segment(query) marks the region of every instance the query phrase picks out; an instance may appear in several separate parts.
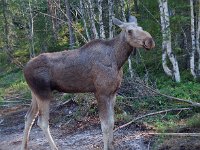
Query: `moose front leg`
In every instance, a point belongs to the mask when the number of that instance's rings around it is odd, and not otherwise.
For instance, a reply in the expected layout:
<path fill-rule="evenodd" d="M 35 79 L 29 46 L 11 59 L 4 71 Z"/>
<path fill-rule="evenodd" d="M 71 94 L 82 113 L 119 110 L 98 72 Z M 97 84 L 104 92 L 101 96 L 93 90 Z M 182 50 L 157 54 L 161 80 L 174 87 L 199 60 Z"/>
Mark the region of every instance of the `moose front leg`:
<path fill-rule="evenodd" d="M 114 119 L 114 112 L 115 96 L 116 98 L 115 94 L 111 94 L 113 95 L 96 95 L 96 96 L 98 103 L 99 111 L 99 115 L 101 123 L 101 127 L 103 134 L 104 150 L 113 150 L 113 137 Z"/>

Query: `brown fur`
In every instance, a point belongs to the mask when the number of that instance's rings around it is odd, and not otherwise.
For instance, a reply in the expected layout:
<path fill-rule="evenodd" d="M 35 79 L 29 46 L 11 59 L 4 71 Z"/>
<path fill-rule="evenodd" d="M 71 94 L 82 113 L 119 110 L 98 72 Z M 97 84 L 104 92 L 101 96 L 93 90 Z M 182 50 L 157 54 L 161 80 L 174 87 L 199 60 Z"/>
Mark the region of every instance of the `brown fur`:
<path fill-rule="evenodd" d="M 51 94 L 51 90 L 56 90 L 61 92 L 72 93 L 77 93 L 94 92 L 99 90 L 103 86 L 99 86 L 100 83 L 109 84 L 110 89 L 114 90 L 109 92 L 115 92 L 119 87 L 120 77 L 118 77 L 119 71 L 122 66 L 132 51 L 132 47 L 124 41 L 122 35 L 114 39 L 108 41 L 102 40 L 95 40 L 87 44 L 80 48 L 75 50 L 71 50 L 53 53 L 48 53 L 42 54 L 28 62 L 28 63 L 24 69 L 24 74 L 27 82 L 34 93 L 42 98 L 48 99 Z M 119 38 L 122 40 L 119 43 Z M 112 84 L 109 82 L 115 82 Z M 117 82 L 119 84 L 113 84 Z"/>
<path fill-rule="evenodd" d="M 29 134 L 33 121 L 39 112 L 38 120 L 38 124 L 44 132 L 50 144 L 52 149 L 57 149 L 57 148 L 50 134 L 48 125 L 49 115 L 49 102 L 52 98 L 52 91 L 55 90 L 67 93 L 78 93 L 93 92 L 98 102 L 101 125 L 103 133 L 104 145 L 104 150 L 112 149 L 114 118 L 114 108 L 116 92 L 120 86 L 122 79 L 122 67 L 134 48 L 134 44 L 137 47 L 144 47 L 151 50 L 155 45 L 149 33 L 140 31 L 142 42 L 141 40 L 137 43 L 138 39 L 134 39 L 134 33 L 127 32 L 124 30 L 115 38 L 107 41 L 105 40 L 95 40 L 90 42 L 78 49 L 59 52 L 42 54 L 29 61 L 24 69 L 24 75 L 29 86 L 32 92 L 33 99 L 32 100 L 31 108 L 27 114 L 24 135 L 24 139 L 22 145 L 23 150 L 27 148 L 27 143 Z"/>

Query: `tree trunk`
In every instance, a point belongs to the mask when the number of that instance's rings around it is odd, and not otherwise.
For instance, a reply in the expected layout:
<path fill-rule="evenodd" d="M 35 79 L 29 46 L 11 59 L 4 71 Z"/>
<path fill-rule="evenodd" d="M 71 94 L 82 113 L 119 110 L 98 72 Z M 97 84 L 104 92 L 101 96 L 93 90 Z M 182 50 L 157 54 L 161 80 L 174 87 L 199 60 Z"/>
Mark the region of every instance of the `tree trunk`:
<path fill-rule="evenodd" d="M 105 32 L 102 18 L 103 13 L 102 8 L 102 1 L 104 0 L 98 0 L 98 5 L 99 15 L 99 19 L 100 33 L 100 37 L 101 39 L 105 39 Z"/>
<path fill-rule="evenodd" d="M 113 9 L 113 0 L 108 0 L 109 12 L 109 37 L 110 39 L 113 38 L 113 22 L 112 17 L 114 16 Z"/>
<path fill-rule="evenodd" d="M 56 6 L 58 6 L 54 3 L 57 3 L 53 0 L 47 0 L 49 12 L 50 16 L 53 16 L 51 17 L 52 25 L 53 36 L 54 40 L 58 41 L 57 40 L 58 38 L 57 31 L 56 26 L 57 28 L 57 21 L 56 17 L 57 19 L 56 10 Z"/>
<path fill-rule="evenodd" d="M 166 44 L 164 41 L 162 44 L 162 65 L 165 73 L 169 76 L 173 76 L 172 69 L 171 71 L 167 65 L 167 52 L 166 48 L 167 50 Z"/>
<path fill-rule="evenodd" d="M 197 21 L 198 19 L 197 23 L 198 21 L 197 26 L 197 30 L 196 34 L 197 32 L 196 37 L 196 45 L 198 56 L 198 61 L 197 66 L 198 64 L 197 68 L 198 72 L 198 76 L 200 76 L 200 42 L 199 44 L 200 36 L 200 0 L 198 0 L 198 7 L 199 5 L 198 10 L 198 17 Z"/>
<path fill-rule="evenodd" d="M 122 18 L 124 22 L 128 22 L 126 21 L 125 8 L 125 4 L 124 0 L 120 0 L 121 10 Z"/>
<path fill-rule="evenodd" d="M 12 53 L 13 49 L 12 42 L 11 36 L 12 37 L 11 33 L 10 24 L 11 20 L 9 19 L 10 17 L 8 15 L 8 4 L 7 0 L 2 0 L 3 6 L 3 10 L 4 26 L 4 32 L 5 38 L 4 36 L 5 49 L 4 49 L 5 51 L 8 56 L 8 60 L 11 61 L 12 61 Z"/>
<path fill-rule="evenodd" d="M 160 0 L 159 1 L 159 8 L 160 12 L 161 26 L 162 34 L 163 38 L 162 47 L 162 64 L 164 71 L 168 76 L 172 76 L 172 72 L 167 65 L 167 53 L 166 40 L 165 42 L 166 36 L 167 36 L 165 31 L 166 29 L 165 20 L 163 8 L 163 2 Z"/>
<path fill-rule="evenodd" d="M 34 24 L 32 10 L 30 2 L 30 0 L 29 1 L 29 39 L 30 43 L 29 41 L 30 45 L 29 51 L 30 53 L 30 58 L 31 58 L 35 57 L 34 42 Z"/>
<path fill-rule="evenodd" d="M 134 0 L 134 9 L 136 14 L 138 14 L 139 10 L 138 5 L 138 0 Z"/>
<path fill-rule="evenodd" d="M 3 50 L 4 50 L 8 57 L 6 58 L 9 63 L 13 63 L 19 67 L 19 68 L 23 68 L 23 65 L 18 60 L 14 58 L 13 53 L 13 47 L 15 35 L 13 30 L 12 29 L 12 24 L 13 26 L 12 19 L 10 13 L 11 13 L 8 8 L 9 5 L 7 0 L 2 0 L 2 4 L 3 8 L 2 10 L 4 22 L 3 21 L 4 25 L 4 36 L 3 40 L 4 44 Z"/>
<path fill-rule="evenodd" d="M 193 4 L 193 0 L 190 0 L 191 17 L 191 33 L 192 47 L 190 53 L 190 70 L 193 77 L 196 78 L 195 67 L 195 62 L 194 58 L 195 52 L 195 36 L 194 21 L 194 11 Z"/>
<path fill-rule="evenodd" d="M 159 0 L 159 5 L 160 13 L 161 23 L 163 39 L 162 47 L 163 51 L 162 56 L 162 60 L 163 68 L 166 74 L 173 77 L 174 78 L 176 82 L 180 82 L 180 75 L 179 70 L 178 63 L 175 56 L 172 51 L 171 42 L 171 33 L 170 29 L 169 14 L 167 0 Z M 167 63 L 167 55 L 172 65 L 172 70 L 168 68 Z"/>
<path fill-rule="evenodd" d="M 75 44 L 75 40 L 74 31 L 72 25 L 72 17 L 70 9 L 69 1 L 67 0 L 65 0 L 66 11 L 67 21 L 69 33 L 70 38 L 69 36 L 70 40 L 70 48 L 72 49 L 73 48 Z"/>
<path fill-rule="evenodd" d="M 80 0 L 80 9 L 81 17 L 83 22 L 84 28 L 87 38 L 88 41 L 92 40 L 91 39 L 89 34 L 87 25 L 86 21 L 85 8 L 83 4 L 83 2 L 84 1 Z"/>
<path fill-rule="evenodd" d="M 91 0 L 88 0 L 89 8 L 90 14 L 89 12 L 90 21 L 92 26 L 92 30 L 94 35 L 94 38 L 97 39 L 99 38 L 95 23 L 94 17 L 95 15 L 93 7 Z"/>

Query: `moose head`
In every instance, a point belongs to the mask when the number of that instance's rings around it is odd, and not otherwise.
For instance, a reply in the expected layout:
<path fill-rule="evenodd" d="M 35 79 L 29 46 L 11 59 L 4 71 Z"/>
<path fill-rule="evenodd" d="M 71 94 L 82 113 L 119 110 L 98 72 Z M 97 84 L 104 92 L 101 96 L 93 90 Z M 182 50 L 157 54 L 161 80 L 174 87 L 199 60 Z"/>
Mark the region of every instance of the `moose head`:
<path fill-rule="evenodd" d="M 113 23 L 118 26 L 123 30 L 125 34 L 126 40 L 132 47 L 138 48 L 142 48 L 142 47 L 146 49 L 147 50 L 149 50 L 155 47 L 155 43 L 150 34 L 146 31 L 144 31 L 142 27 L 138 26 L 137 20 L 136 17 L 132 16 L 129 17 L 129 22 L 123 22 L 116 18 L 113 18 Z"/>

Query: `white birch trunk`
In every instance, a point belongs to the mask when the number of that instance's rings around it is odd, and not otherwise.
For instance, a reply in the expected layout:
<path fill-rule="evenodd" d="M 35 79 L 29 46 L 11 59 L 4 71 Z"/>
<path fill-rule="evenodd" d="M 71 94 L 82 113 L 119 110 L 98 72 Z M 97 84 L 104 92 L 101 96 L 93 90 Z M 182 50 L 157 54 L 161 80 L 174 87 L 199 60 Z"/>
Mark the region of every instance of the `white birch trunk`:
<path fill-rule="evenodd" d="M 113 13 L 113 0 L 108 0 L 109 10 L 109 37 L 110 39 L 113 38 L 113 24 L 112 17 L 114 16 Z"/>
<path fill-rule="evenodd" d="M 199 4 L 198 11 L 199 11 L 198 14 L 198 21 L 197 30 L 196 34 L 197 32 L 196 37 L 196 45 L 198 56 L 198 65 L 197 63 L 198 67 L 197 65 L 198 73 L 198 77 L 200 74 L 200 42 L 199 44 L 200 36 L 200 0 L 198 0 L 198 6 Z"/>
<path fill-rule="evenodd" d="M 122 18 L 124 22 L 128 22 L 126 21 L 125 10 L 125 4 L 124 0 L 120 0 L 121 9 L 122 17 Z"/>
<path fill-rule="evenodd" d="M 100 37 L 101 39 L 105 39 L 105 32 L 102 18 L 103 13 L 102 10 L 102 1 L 104 0 L 98 0 L 98 4 L 99 16 L 99 23 L 100 33 Z"/>
<path fill-rule="evenodd" d="M 172 72 L 168 66 L 167 65 L 167 50 L 166 41 L 165 41 L 167 36 L 165 31 L 166 27 L 164 19 L 165 21 L 165 18 L 163 8 L 163 2 L 160 0 L 159 1 L 160 16 L 161 22 L 161 27 L 163 39 L 162 46 L 162 64 L 164 71 L 168 76 L 172 76 Z"/>
<path fill-rule="evenodd" d="M 178 63 L 175 56 L 172 51 L 171 42 L 171 33 L 170 29 L 169 14 L 167 0 L 159 0 L 159 5 L 161 17 L 161 22 L 163 38 L 162 49 L 163 47 L 162 60 L 163 68 L 166 74 L 174 77 L 174 78 L 176 82 L 180 82 L 180 74 L 179 70 Z M 172 70 L 167 67 L 167 55 L 172 65 Z"/>
<path fill-rule="evenodd" d="M 80 0 L 80 9 L 81 17 L 83 22 L 84 28 L 87 38 L 88 41 L 92 40 L 91 39 L 89 34 L 87 25 L 86 21 L 85 17 L 86 18 L 85 12 L 85 8 L 83 4 L 83 2 L 84 1 Z"/>
<path fill-rule="evenodd" d="M 162 47 L 163 51 L 162 49 L 162 65 L 165 73 L 169 76 L 173 76 L 172 70 L 167 66 L 167 55 L 166 46 L 165 42 L 163 42 Z"/>
<path fill-rule="evenodd" d="M 95 17 L 93 6 L 91 0 L 88 0 L 90 13 L 90 19 L 92 27 L 93 35 L 94 33 L 94 38 L 97 39 L 99 38 L 97 30 L 95 24 L 94 15 Z"/>
<path fill-rule="evenodd" d="M 191 17 L 191 34 L 192 44 L 192 48 L 190 52 L 190 68 L 191 74 L 192 74 L 194 78 L 196 78 L 195 67 L 195 62 L 194 58 L 195 52 L 195 36 L 194 21 L 194 11 L 193 4 L 193 0 L 190 0 Z"/>

